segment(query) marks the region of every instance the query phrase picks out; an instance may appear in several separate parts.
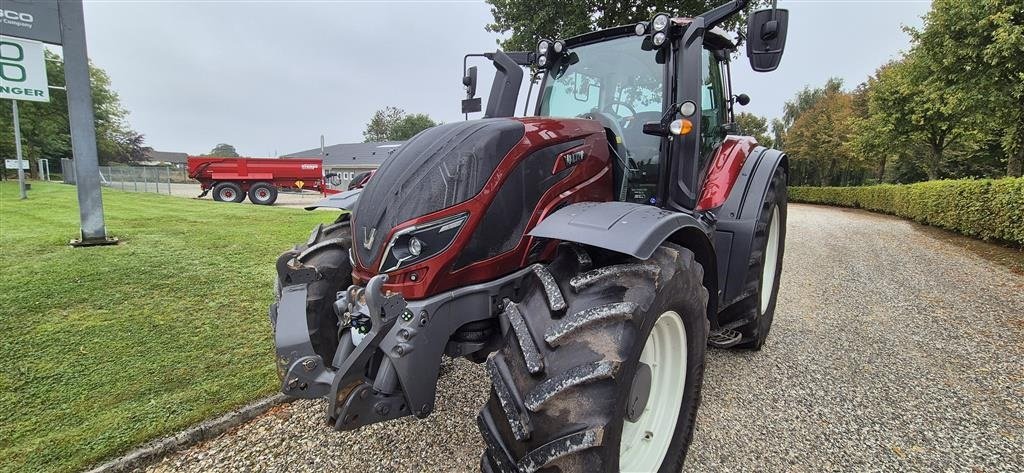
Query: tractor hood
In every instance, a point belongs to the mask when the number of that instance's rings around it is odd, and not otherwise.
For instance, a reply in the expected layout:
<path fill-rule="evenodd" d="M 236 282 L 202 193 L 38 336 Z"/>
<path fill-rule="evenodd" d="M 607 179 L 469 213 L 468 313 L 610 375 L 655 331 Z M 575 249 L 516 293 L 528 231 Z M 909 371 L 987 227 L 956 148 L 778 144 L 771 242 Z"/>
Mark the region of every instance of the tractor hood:
<path fill-rule="evenodd" d="M 363 190 L 353 221 L 353 250 L 360 266 L 375 270 L 374 264 L 387 244 L 388 235 L 399 224 L 464 202 L 480 192 L 501 161 L 524 136 L 525 128 L 522 122 L 507 118 L 496 118 L 451 123 L 427 129 L 415 136 L 387 159 Z"/>

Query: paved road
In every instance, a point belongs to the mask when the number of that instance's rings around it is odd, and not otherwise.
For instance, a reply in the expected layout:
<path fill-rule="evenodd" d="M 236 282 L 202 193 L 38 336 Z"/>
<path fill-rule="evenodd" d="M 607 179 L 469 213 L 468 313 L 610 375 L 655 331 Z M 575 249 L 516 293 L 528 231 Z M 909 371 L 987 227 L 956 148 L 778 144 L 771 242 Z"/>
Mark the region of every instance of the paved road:
<path fill-rule="evenodd" d="M 779 307 L 771 337 L 761 353 L 711 350 L 695 438 L 686 464 L 686 471 L 1024 471 L 1024 277 L 992 264 L 906 221 L 854 211 L 795 205 L 790 210 L 789 233 Z M 223 437 L 172 456 L 150 469 L 154 471 L 252 470 L 259 471 L 331 470 L 340 471 L 470 471 L 477 467 L 481 446 L 473 418 L 488 389 L 485 372 L 470 362 L 450 361 L 441 380 L 437 412 L 429 420 L 402 420 L 352 433 L 335 433 L 322 425 L 323 403 L 305 400 L 279 409 Z"/>

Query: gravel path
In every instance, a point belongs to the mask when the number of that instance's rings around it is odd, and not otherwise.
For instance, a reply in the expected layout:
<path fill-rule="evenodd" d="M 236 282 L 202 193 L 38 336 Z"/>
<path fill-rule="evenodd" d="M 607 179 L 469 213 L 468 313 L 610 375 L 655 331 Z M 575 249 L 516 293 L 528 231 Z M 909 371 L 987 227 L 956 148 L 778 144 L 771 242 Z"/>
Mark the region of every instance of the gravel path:
<path fill-rule="evenodd" d="M 787 252 L 778 311 L 770 339 L 761 353 L 709 350 L 702 407 L 685 471 L 1024 471 L 1024 278 L 932 236 L 906 221 L 860 212 L 793 204 L 790 211 Z M 169 457 L 149 469 L 153 471 L 475 471 L 482 447 L 473 419 L 489 388 L 484 371 L 468 361 L 446 361 L 435 414 L 425 420 L 406 419 L 349 433 L 337 433 L 323 426 L 323 402 L 302 400 L 276 410 L 223 437 Z"/>

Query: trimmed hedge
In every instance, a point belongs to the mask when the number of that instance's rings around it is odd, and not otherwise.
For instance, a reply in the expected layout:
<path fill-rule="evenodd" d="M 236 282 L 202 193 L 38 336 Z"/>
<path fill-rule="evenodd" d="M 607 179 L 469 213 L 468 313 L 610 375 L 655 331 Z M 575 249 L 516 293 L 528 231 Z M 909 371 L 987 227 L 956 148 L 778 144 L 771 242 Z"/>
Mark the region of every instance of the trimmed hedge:
<path fill-rule="evenodd" d="M 933 181 L 904 185 L 880 185 L 860 187 L 794 187 L 789 189 L 790 201 L 859 208 L 908 218 L 924 224 L 943 228 L 986 240 L 1000 240 L 1024 247 L 1024 178 L 1007 178 L 995 180 L 949 180 Z"/>

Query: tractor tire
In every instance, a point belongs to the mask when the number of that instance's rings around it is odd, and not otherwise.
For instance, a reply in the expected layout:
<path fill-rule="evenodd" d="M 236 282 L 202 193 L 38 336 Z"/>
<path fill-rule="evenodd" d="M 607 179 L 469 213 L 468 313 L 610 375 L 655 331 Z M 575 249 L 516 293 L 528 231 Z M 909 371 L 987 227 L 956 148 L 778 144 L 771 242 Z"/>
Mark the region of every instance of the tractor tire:
<path fill-rule="evenodd" d="M 272 205 L 275 203 L 278 196 L 278 189 L 270 183 L 262 182 L 258 182 L 251 186 L 248 192 L 249 199 L 253 204 L 262 205 Z"/>
<path fill-rule="evenodd" d="M 338 292 L 347 289 L 352 283 L 351 273 L 352 269 L 348 256 L 348 252 L 351 245 L 350 222 L 346 219 L 329 225 L 319 224 L 313 231 L 308 242 L 282 254 L 280 258 L 296 258 L 301 262 L 316 269 L 319 278 L 307 285 L 307 296 L 306 313 L 310 339 L 314 350 L 328 364 L 332 362 L 338 344 L 339 336 L 338 319 L 333 307 Z M 272 327 L 276 329 L 277 309 L 281 296 L 281 284 L 279 279 L 275 277 L 274 288 L 275 299 L 268 310 Z"/>
<path fill-rule="evenodd" d="M 535 277 L 527 281 L 520 303 L 506 302 L 501 325 L 507 327 L 506 344 L 488 358 L 486 365 L 493 386 L 477 420 L 485 445 L 480 467 L 483 472 L 532 472 L 543 470 L 566 472 L 680 471 L 691 440 L 700 397 L 709 324 L 706 314 L 708 294 L 702 283 L 703 269 L 690 250 L 665 242 L 648 261 L 619 258 L 591 269 L 592 259 L 583 248 L 566 244 L 550 265 L 534 265 Z"/>
<path fill-rule="evenodd" d="M 213 189 L 213 197 L 215 201 L 239 203 L 243 201 L 246 195 L 237 184 L 230 182 L 222 182 L 215 185 Z"/>
<path fill-rule="evenodd" d="M 774 317 L 783 263 L 786 229 L 788 197 L 786 171 L 781 165 L 775 172 L 761 206 L 761 212 L 756 223 L 744 292 L 749 295 L 732 310 L 732 319 L 746 322 L 734 329 L 742 334 L 741 342 L 733 348 L 760 350 L 766 342 Z"/>

